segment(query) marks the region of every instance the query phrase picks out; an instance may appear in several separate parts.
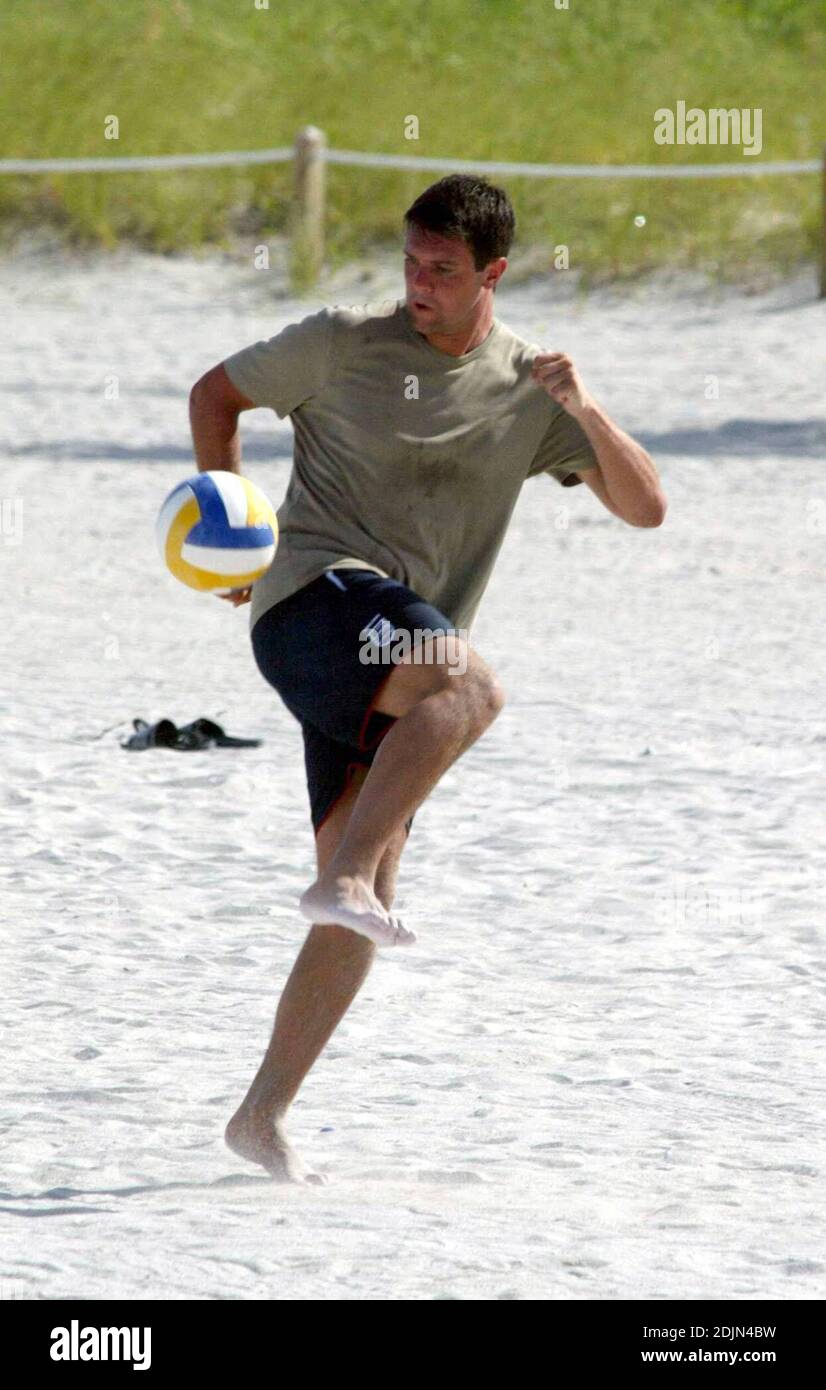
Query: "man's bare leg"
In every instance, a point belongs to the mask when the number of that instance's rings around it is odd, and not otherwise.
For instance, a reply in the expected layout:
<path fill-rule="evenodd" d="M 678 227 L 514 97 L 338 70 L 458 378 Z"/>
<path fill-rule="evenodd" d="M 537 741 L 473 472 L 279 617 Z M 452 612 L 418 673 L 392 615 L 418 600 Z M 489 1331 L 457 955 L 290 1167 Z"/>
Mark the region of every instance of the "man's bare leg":
<path fill-rule="evenodd" d="M 287 1139 L 284 1122 L 287 1111 L 303 1081 L 367 977 L 377 947 L 370 940 L 338 925 L 314 924 L 309 932 L 279 1001 L 270 1045 L 245 1098 L 225 1129 L 225 1141 L 235 1153 L 261 1165 L 279 1181 L 320 1183 L 326 1181 L 321 1174 L 308 1172 Z M 360 769 L 315 838 L 319 873 L 333 855 L 345 829 L 368 769 Z M 407 838 L 403 825 L 386 847 L 375 876 L 375 892 L 385 909 L 392 905 L 400 856 Z"/>
<path fill-rule="evenodd" d="M 376 871 L 388 841 L 422 803 L 444 773 L 485 730 L 500 711 L 504 697 L 496 679 L 479 656 L 467 648 L 467 667 L 462 675 L 450 675 L 447 664 L 417 665 L 404 661 L 392 671 L 375 709 L 396 715 L 396 721 L 382 739 L 337 850 L 299 902 L 300 910 L 313 921 L 321 918 L 344 925 L 381 945 L 403 945 L 415 940 L 415 936 L 377 900 L 374 888 Z"/>

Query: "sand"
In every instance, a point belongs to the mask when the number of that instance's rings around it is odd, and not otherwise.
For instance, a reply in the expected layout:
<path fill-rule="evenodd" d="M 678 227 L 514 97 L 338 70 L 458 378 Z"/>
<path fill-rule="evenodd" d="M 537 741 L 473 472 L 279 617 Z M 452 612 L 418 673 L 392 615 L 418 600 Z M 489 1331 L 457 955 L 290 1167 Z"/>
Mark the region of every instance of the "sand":
<path fill-rule="evenodd" d="M 826 847 L 824 840 L 824 309 L 808 272 L 759 293 L 710 289 L 699 277 L 670 275 L 581 297 L 564 273 L 500 287 L 496 313 L 525 338 L 571 353 L 593 395 L 652 452 L 670 505 L 663 527 L 636 530 L 605 511 L 586 487 L 564 490 L 545 476 L 526 483 L 472 636 L 509 694 L 504 712 L 417 812 L 393 907 L 420 938 L 410 950 L 379 953 L 367 982 L 297 1097 L 288 1130 L 304 1160 L 328 1176 L 326 1187 L 283 1187 L 228 1152 L 222 1133 L 262 1057 L 282 987 L 307 931 L 296 901 L 313 876 L 314 858 L 299 728 L 253 665 L 246 610 L 185 589 L 163 570 L 154 546 L 153 518 L 170 487 L 193 472 L 187 391 L 208 366 L 326 303 L 357 303 L 402 293 L 400 257 L 330 276 L 304 300 L 289 296 L 281 267 L 258 273 L 225 257 L 73 256 L 42 241 L 0 261 L 2 344 L 3 779 L 0 799 L 5 915 L 0 951 L 4 982 L 0 1296 L 33 1299 L 822 1299 L 826 1293 L 823 1208 Z M 127 753 L 118 746 L 136 716 L 185 722 L 203 714 L 264 742 L 258 749 Z M 243 417 L 244 471 L 280 503 L 290 468 L 291 426 L 264 409 Z"/>

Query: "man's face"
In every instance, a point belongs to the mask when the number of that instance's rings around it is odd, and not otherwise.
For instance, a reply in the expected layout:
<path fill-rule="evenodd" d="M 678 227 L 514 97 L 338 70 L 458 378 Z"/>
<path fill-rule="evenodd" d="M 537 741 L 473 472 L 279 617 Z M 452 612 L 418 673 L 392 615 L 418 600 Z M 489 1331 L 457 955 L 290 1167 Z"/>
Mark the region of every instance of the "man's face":
<path fill-rule="evenodd" d="M 479 272 L 475 269 L 470 249 L 462 239 L 450 238 L 412 226 L 407 231 L 404 245 L 406 290 L 406 304 L 415 328 L 424 334 L 460 331 L 473 318 L 485 290 L 492 288 L 507 263 L 502 257 Z"/>

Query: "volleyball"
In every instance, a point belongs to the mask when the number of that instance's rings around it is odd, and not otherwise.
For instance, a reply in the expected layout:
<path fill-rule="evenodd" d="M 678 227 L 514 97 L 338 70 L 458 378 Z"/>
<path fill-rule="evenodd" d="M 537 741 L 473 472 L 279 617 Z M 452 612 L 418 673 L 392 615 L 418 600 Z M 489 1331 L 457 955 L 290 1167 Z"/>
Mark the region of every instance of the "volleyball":
<path fill-rule="evenodd" d="M 229 471 L 211 470 L 201 472 L 176 486 L 162 503 L 156 524 L 156 535 L 161 557 L 174 577 L 193 589 L 223 594 L 254 584 L 268 569 L 275 555 L 278 533 L 276 514 L 268 497 L 248 479 Z"/>

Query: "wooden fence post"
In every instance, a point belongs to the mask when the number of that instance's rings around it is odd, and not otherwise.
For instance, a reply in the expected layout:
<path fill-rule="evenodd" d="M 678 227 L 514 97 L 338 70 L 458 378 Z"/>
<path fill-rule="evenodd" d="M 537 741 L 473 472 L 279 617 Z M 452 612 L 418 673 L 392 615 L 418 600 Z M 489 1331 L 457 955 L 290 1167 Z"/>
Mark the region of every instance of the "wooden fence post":
<path fill-rule="evenodd" d="M 327 140 L 324 132 L 312 125 L 299 130 L 294 142 L 295 158 L 295 198 L 291 244 L 291 277 L 294 288 L 305 288 L 315 283 L 321 270 L 324 253 L 324 218 L 326 161 L 324 155 Z"/>
<path fill-rule="evenodd" d="M 823 149 L 822 182 L 822 203 L 821 226 L 821 258 L 820 281 L 820 298 L 826 298 L 826 145 Z"/>

